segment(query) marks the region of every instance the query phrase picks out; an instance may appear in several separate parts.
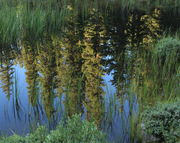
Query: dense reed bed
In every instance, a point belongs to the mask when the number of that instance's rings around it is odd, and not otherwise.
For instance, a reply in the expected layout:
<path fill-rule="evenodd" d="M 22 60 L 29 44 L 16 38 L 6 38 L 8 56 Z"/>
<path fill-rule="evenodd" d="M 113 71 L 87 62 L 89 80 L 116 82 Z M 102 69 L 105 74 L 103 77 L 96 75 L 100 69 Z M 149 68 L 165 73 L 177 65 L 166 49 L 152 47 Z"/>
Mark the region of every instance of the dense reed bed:
<path fill-rule="evenodd" d="M 98 11 L 106 18 L 106 16 L 111 17 L 117 17 L 121 13 L 127 13 L 131 11 L 139 10 L 147 12 L 156 7 L 162 8 L 166 11 L 173 11 L 175 15 L 180 12 L 179 8 L 180 4 L 179 0 L 172 1 L 170 0 L 158 0 L 154 1 L 150 0 L 151 1 L 143 0 L 111 0 L 113 1 L 107 0 L 103 0 L 99 1 L 97 0 L 93 1 L 87 0 L 56 0 L 58 1 L 52 0 L 37 0 L 39 1 L 33 0 L 30 1 L 26 0 L 1 0 L 0 5 L 0 41 L 4 43 L 16 43 L 24 38 L 27 39 L 31 39 L 36 40 L 40 39 L 48 34 L 56 34 L 61 35 L 65 30 L 69 19 L 73 16 L 74 23 L 81 21 L 86 19 L 93 9 Z"/>

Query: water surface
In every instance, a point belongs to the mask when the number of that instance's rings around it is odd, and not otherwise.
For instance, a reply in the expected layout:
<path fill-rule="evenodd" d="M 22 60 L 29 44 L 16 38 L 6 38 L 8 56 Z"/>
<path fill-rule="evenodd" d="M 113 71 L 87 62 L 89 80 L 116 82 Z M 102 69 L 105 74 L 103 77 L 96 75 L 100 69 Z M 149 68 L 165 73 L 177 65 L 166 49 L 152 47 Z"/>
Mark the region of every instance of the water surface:
<path fill-rule="evenodd" d="M 154 81 L 155 74 L 149 74 L 153 66 L 152 57 L 145 54 L 151 53 L 151 44 L 161 37 L 166 27 L 170 27 L 171 23 L 166 22 L 171 18 L 159 13 L 161 13 L 159 9 L 155 9 L 147 15 L 141 12 L 128 13 L 126 18 L 112 19 L 108 26 L 104 24 L 101 20 L 94 21 L 94 15 L 89 20 L 89 24 L 85 25 L 81 25 L 84 29 L 75 30 L 71 29 L 61 37 L 51 36 L 35 44 L 26 40 L 19 42 L 22 44 L 1 48 L 0 85 L 0 133 L 10 135 L 15 133 L 24 135 L 32 131 L 40 125 L 45 125 L 50 129 L 54 129 L 60 120 L 65 120 L 67 116 L 71 116 L 76 113 L 81 113 L 83 118 L 94 122 L 98 125 L 100 129 L 107 133 L 109 140 L 116 143 L 123 143 L 138 142 L 138 137 L 132 134 L 138 122 L 138 117 L 140 109 L 140 105 L 153 102 L 148 100 L 141 102 L 145 95 L 145 91 L 143 87 L 149 88 L 146 96 L 150 95 L 154 85 L 158 82 L 157 88 L 162 89 L 162 81 L 161 77 Z M 174 25 L 179 26 L 176 18 Z M 146 49 L 142 51 L 142 44 Z"/>

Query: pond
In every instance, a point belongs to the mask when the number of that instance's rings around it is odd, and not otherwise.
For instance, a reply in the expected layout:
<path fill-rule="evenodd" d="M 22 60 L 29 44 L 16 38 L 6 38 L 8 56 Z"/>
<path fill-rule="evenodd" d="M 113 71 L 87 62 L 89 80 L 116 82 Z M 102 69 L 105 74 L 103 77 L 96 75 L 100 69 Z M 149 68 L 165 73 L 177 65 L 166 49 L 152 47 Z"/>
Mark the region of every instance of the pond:
<path fill-rule="evenodd" d="M 25 38 L 18 41 L 18 44 L 1 44 L 0 53 L 0 134 L 5 135 L 19 134 L 24 135 L 36 129 L 40 125 L 46 125 L 50 130 L 55 128 L 60 120 L 66 120 L 67 117 L 77 113 L 81 113 L 83 119 L 87 119 L 95 122 L 100 129 L 106 133 L 110 141 L 116 143 L 123 143 L 139 142 L 138 132 L 139 120 L 139 114 L 146 105 L 151 105 L 157 101 L 161 96 L 165 97 L 171 93 L 172 95 L 178 95 L 177 89 L 180 86 L 176 84 L 178 79 L 176 78 L 179 68 L 179 61 L 174 59 L 168 64 L 174 63 L 173 65 L 167 66 L 170 72 L 166 73 L 166 67 L 155 60 L 153 43 L 160 39 L 164 36 L 164 31 L 170 31 L 171 35 L 176 34 L 180 26 L 180 18 L 175 15 L 170 15 L 168 11 L 164 11 L 158 8 L 155 8 L 146 13 L 142 10 L 134 10 L 130 12 L 126 12 L 122 11 L 118 17 L 107 17 L 105 21 L 102 15 L 93 10 L 85 22 L 74 23 L 74 18 L 70 16 L 69 20 L 69 24 L 63 33 L 59 35 L 52 34 L 48 34 L 41 38 L 33 40 L 33 35 L 29 35 Z M 161 95 L 158 99 L 157 95 Z"/>

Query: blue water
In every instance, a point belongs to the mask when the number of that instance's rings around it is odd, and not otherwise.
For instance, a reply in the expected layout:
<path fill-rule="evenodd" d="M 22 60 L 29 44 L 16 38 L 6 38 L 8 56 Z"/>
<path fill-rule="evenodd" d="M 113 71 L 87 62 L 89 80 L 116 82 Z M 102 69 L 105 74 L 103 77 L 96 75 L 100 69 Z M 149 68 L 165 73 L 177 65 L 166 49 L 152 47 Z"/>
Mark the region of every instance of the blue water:
<path fill-rule="evenodd" d="M 0 133 L 10 135 L 14 133 L 24 135 L 28 133 L 36 127 L 40 125 L 46 125 L 50 129 L 55 128 L 58 123 L 63 117 L 65 113 L 63 102 L 64 96 L 61 98 L 54 98 L 54 107 L 56 112 L 52 116 L 50 120 L 46 116 L 42 102 L 40 96 L 38 101 L 38 105 L 34 107 L 29 103 L 28 93 L 26 80 L 26 76 L 25 74 L 26 70 L 18 65 L 14 66 L 15 71 L 14 76 L 16 78 L 16 86 L 14 83 L 12 89 L 12 94 L 8 100 L 6 95 L 0 87 Z M 112 85 L 111 81 L 113 78 L 113 73 L 107 74 L 103 77 L 105 87 L 102 87 L 105 92 L 104 101 L 104 108 L 105 114 L 103 115 L 103 119 L 100 126 L 103 131 L 108 135 L 109 140 L 116 143 L 130 142 L 130 126 L 129 121 L 130 107 L 130 103 L 127 95 L 123 95 L 124 99 L 123 102 L 120 97 L 116 96 L 116 89 L 114 85 Z M 133 108 L 135 112 L 138 109 L 136 101 L 136 98 L 133 97 L 134 102 Z M 15 78 L 13 79 L 15 83 Z M 17 89 L 17 92 L 14 90 Z"/>

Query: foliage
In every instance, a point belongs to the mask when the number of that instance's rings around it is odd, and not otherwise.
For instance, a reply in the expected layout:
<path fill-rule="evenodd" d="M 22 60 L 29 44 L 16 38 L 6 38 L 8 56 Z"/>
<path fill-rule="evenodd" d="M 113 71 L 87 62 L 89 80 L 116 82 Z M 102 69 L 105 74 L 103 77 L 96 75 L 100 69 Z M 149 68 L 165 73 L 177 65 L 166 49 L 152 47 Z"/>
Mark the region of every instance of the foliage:
<path fill-rule="evenodd" d="M 180 42 L 178 38 L 174 37 L 166 36 L 165 38 L 164 36 L 150 47 L 152 48 L 145 52 L 147 53 L 142 53 L 142 50 L 139 54 L 138 52 L 137 59 L 136 57 L 137 62 L 134 67 L 134 72 L 135 76 L 134 76 L 132 81 L 131 82 L 131 88 L 139 97 L 143 102 L 143 106 L 144 105 L 146 106 L 145 102 L 147 101 L 147 104 L 150 104 L 160 98 L 160 100 L 172 99 L 173 98 L 179 96 L 180 91 L 179 88 L 179 79 L 180 81 L 179 75 L 180 71 L 179 62 L 178 62 L 180 57 L 179 54 L 180 46 Z"/>
<path fill-rule="evenodd" d="M 179 86 L 178 88 L 179 83 L 180 63 L 178 62 L 180 59 L 180 41 L 177 37 L 173 37 L 167 36 L 158 41 L 155 45 L 154 50 L 152 64 L 153 64 L 152 68 L 153 68 L 152 72 L 155 72 L 157 77 L 161 77 L 159 78 L 163 84 L 160 84 L 164 87 L 164 91 L 163 91 L 165 95 L 174 96 L 178 96 L 179 94 Z M 157 82 L 158 84 L 160 83 L 158 82 Z M 170 79 L 172 80 L 169 80 Z"/>
<path fill-rule="evenodd" d="M 29 0 L 14 0 L 16 1 L 8 0 L 1 0 L 0 3 L 1 7 L 0 8 L 0 39 L 1 41 L 9 44 L 14 43 L 18 41 L 23 39 L 40 40 L 44 35 L 49 34 L 55 34 L 60 35 L 66 26 L 70 15 L 74 12 L 74 18 L 76 23 L 78 18 L 86 19 L 89 15 L 91 10 L 94 9 L 101 12 L 102 15 L 108 15 L 111 17 L 119 17 L 119 14 L 122 10 L 127 12 L 135 9 L 145 11 L 147 14 L 147 11 L 156 7 L 161 7 L 166 10 L 166 9 L 170 9 L 172 11 L 176 11 L 178 14 L 179 12 L 180 3 L 179 0 L 173 0 L 175 1 L 167 0 L 164 1 L 160 0 L 153 1 L 151 0 L 147 1 L 133 0 L 116 0 L 110 1 L 104 0 L 98 1 L 100 0 L 80 0 L 82 1 L 74 0 L 60 0 L 56 1 L 52 0 L 38 0 L 38 2 L 35 0 L 27 1 Z M 114 11 L 120 12 L 116 15 L 114 15 Z"/>
<path fill-rule="evenodd" d="M 46 137 L 48 134 L 48 133 L 47 129 L 43 126 L 39 127 L 38 127 L 35 132 L 26 137 L 26 142 L 28 143 L 32 143 L 30 142 L 35 143 L 43 143 L 45 141 Z"/>
<path fill-rule="evenodd" d="M 161 14 L 160 10 L 156 8 L 156 10 L 155 8 L 151 15 L 144 15 L 141 17 L 141 21 L 145 23 L 140 27 L 143 29 L 144 29 L 142 33 L 143 35 L 142 42 L 143 46 L 147 46 L 148 47 L 155 41 L 159 38 L 160 38 L 161 29 L 159 19 L 161 15 Z"/>
<path fill-rule="evenodd" d="M 151 107 L 145 110 L 142 115 L 142 120 L 145 125 L 146 130 L 149 134 L 159 138 L 162 141 L 164 141 L 168 143 L 174 143 L 178 141 L 180 141 L 180 103 L 178 100 L 177 102 L 171 103 L 162 103 L 157 105 L 153 107 Z"/>
<path fill-rule="evenodd" d="M 3 137 L 1 141 L 0 139 L 0 143 L 88 143 L 106 143 L 105 135 L 100 131 L 98 129 L 94 123 L 89 122 L 85 120 L 81 120 L 80 115 L 73 115 L 72 118 L 70 118 L 68 119 L 66 124 L 61 123 L 57 128 L 58 129 L 51 131 L 48 135 L 48 132 L 46 128 L 44 127 L 40 127 L 33 133 L 25 137 L 21 137 L 17 135 L 14 135 L 10 137 L 4 138 Z"/>
<path fill-rule="evenodd" d="M 159 59 L 160 57 L 160 59 L 163 63 L 168 62 L 170 62 L 170 60 L 174 62 L 174 60 L 176 60 L 180 59 L 180 40 L 175 37 L 173 37 L 167 36 L 169 37 L 165 37 L 158 41 L 155 45 L 155 55 L 156 53 Z"/>
<path fill-rule="evenodd" d="M 98 129 L 95 125 L 96 124 L 83 120 L 80 119 L 80 116 L 76 115 L 74 115 L 72 119 L 68 119 L 67 123 L 64 128 L 61 123 L 58 127 L 57 130 L 51 132 L 47 137 L 45 143 L 52 143 L 56 142 L 63 143 L 81 143 L 79 142 L 85 143 L 89 142 L 90 143 L 104 143 L 106 142 L 104 137 L 105 137 Z"/>
<path fill-rule="evenodd" d="M 26 139 L 17 135 L 13 135 L 13 136 L 6 138 L 2 138 L 0 141 L 0 143 L 26 143 Z"/>
<path fill-rule="evenodd" d="M 140 48 L 141 46 L 146 49 L 149 48 L 151 48 L 153 44 L 156 40 L 160 38 L 161 30 L 160 22 L 159 20 L 161 15 L 161 11 L 160 10 L 156 8 L 149 14 L 147 14 L 143 15 L 134 13 L 130 15 L 128 19 L 128 23 L 126 25 L 126 30 L 124 31 L 127 36 L 127 47 Z"/>

